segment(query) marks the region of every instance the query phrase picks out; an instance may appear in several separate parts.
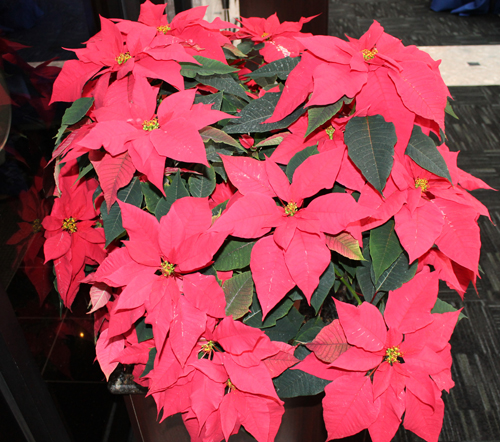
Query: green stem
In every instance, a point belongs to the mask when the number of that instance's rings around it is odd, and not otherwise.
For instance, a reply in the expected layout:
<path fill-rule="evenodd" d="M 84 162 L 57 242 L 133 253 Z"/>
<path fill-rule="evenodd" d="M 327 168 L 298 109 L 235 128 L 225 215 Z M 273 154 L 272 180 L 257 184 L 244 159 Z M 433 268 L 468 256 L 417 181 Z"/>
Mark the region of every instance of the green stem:
<path fill-rule="evenodd" d="M 340 278 L 341 281 L 351 293 L 359 305 L 363 304 L 359 297 L 355 290 L 352 287 L 345 279 L 337 268 L 335 266 L 335 271 L 336 275 Z"/>

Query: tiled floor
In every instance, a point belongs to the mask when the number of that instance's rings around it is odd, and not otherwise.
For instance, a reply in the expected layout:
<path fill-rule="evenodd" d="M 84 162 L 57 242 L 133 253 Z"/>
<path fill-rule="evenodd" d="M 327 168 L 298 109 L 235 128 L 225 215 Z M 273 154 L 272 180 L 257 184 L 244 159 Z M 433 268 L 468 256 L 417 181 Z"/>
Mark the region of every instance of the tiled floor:
<path fill-rule="evenodd" d="M 402 39 L 404 44 L 416 44 L 442 62 L 442 73 L 454 99 L 454 108 L 460 119 L 447 119 L 447 143 L 453 150 L 460 150 L 459 166 L 481 178 L 494 188 L 500 189 L 500 17 L 495 15 L 460 17 L 429 11 L 429 0 L 330 0 L 330 35 L 359 37 L 376 18 L 388 32 Z M 9 287 L 12 300 L 29 345 L 47 384 L 75 441 L 131 441 L 130 425 L 121 398 L 109 394 L 101 372 L 93 362 L 95 358 L 91 318 L 87 315 L 85 302 L 76 303 L 72 311 L 61 312 L 57 299 L 51 296 L 41 310 L 33 288 L 21 274 L 16 274 Z M 500 440 L 500 381 L 497 374 L 500 358 L 500 198 L 496 192 L 479 191 L 474 194 L 488 207 L 495 225 L 485 218 L 480 220 L 483 246 L 481 264 L 485 273 L 478 284 L 478 297 L 472 290 L 466 295 L 465 312 L 469 319 L 461 321 L 453 338 L 455 388 L 445 398 L 447 407 L 441 441 L 451 442 Z M 45 14 L 33 29 L 16 32 L 18 40 L 35 46 L 22 53 L 30 62 L 68 56 L 60 47 L 76 47 L 89 36 L 83 14 L 83 0 L 38 0 Z M 11 234 L 12 222 L 5 221 L 13 209 L 1 203 L 0 237 Z M 11 281 L 7 266 L 0 266 L 0 281 Z M 444 297 L 461 306 L 457 295 L 444 288 Z M 397 441 L 416 441 L 417 437 L 400 431 Z M 14 256 L 2 253 L 1 263 L 12 262 Z"/>

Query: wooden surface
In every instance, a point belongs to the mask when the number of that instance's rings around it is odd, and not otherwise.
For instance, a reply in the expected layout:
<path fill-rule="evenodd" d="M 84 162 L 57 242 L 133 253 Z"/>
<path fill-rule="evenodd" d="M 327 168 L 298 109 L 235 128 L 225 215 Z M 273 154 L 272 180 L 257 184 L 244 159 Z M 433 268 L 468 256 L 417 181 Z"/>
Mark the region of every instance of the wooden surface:
<path fill-rule="evenodd" d="M 298 21 L 302 17 L 307 17 L 321 14 L 308 23 L 304 25 L 302 31 L 317 34 L 328 35 L 328 0 L 240 0 L 240 15 L 245 18 L 250 17 L 262 17 L 266 18 L 276 12 L 280 21 Z"/>

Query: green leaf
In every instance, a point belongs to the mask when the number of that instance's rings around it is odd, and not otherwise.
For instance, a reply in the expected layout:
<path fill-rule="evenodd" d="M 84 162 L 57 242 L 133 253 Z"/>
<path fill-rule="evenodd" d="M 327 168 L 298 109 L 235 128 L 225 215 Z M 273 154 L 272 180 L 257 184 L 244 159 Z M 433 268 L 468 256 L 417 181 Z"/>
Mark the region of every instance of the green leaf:
<path fill-rule="evenodd" d="M 244 88 L 233 78 L 231 74 L 217 74 L 208 76 L 202 75 L 196 75 L 196 80 L 201 83 L 213 87 L 219 91 L 229 93 L 248 101 L 249 99 L 245 92 Z"/>
<path fill-rule="evenodd" d="M 105 247 L 109 246 L 113 240 L 122 235 L 125 231 L 122 224 L 121 210 L 117 202 L 112 205 L 108 213 L 106 202 L 104 200 L 101 206 L 101 215 L 103 220 L 105 236 L 106 240 Z M 121 201 L 139 207 L 142 205 L 143 196 L 139 179 L 136 176 L 127 186 L 119 190 L 116 197 Z"/>
<path fill-rule="evenodd" d="M 194 102 L 195 104 L 199 103 L 206 104 L 213 104 L 211 109 L 214 110 L 220 110 L 222 105 L 223 93 L 221 92 L 217 92 L 219 93 L 215 93 L 207 95 L 202 95 L 196 94 Z"/>
<path fill-rule="evenodd" d="M 445 112 L 447 113 L 456 119 L 460 119 L 459 118 L 454 111 L 450 102 L 448 100 L 445 108 Z"/>
<path fill-rule="evenodd" d="M 326 298 L 330 292 L 334 284 L 335 280 L 335 269 L 334 265 L 331 261 L 327 268 L 324 272 L 320 277 L 318 286 L 315 290 L 312 295 L 310 304 L 315 309 L 316 315 L 323 304 L 323 303 Z"/>
<path fill-rule="evenodd" d="M 417 163 L 421 167 L 434 174 L 444 178 L 451 182 L 451 177 L 446 162 L 438 150 L 433 140 L 424 134 L 419 126 L 415 125 L 405 153 Z"/>
<path fill-rule="evenodd" d="M 224 131 L 229 134 L 238 133 L 246 133 L 255 132 L 259 133 L 286 128 L 300 117 L 304 112 L 304 108 L 300 107 L 291 114 L 278 122 L 261 124 L 270 117 L 271 117 L 281 95 L 281 92 L 269 92 L 262 97 L 252 101 L 237 114 L 238 120 L 225 126 Z"/>
<path fill-rule="evenodd" d="M 142 192 L 145 198 L 146 206 L 147 209 L 150 213 L 155 214 L 156 207 L 158 203 L 162 197 L 162 195 L 159 190 L 155 186 L 148 182 L 141 182 L 141 186 Z"/>
<path fill-rule="evenodd" d="M 216 270 L 221 271 L 227 271 L 241 269 L 249 265 L 250 263 L 251 251 L 256 242 L 257 241 L 247 241 L 239 239 L 234 239 L 225 243 L 214 258 L 215 262 L 213 265 Z"/>
<path fill-rule="evenodd" d="M 215 170 L 204 165 L 197 165 L 195 169 L 203 170 L 203 175 L 194 175 L 189 178 L 188 183 L 189 189 L 191 196 L 200 198 L 204 198 L 209 196 L 214 190 L 216 186 Z"/>
<path fill-rule="evenodd" d="M 94 98 L 90 97 L 83 97 L 76 100 L 65 112 L 62 119 L 62 125 L 70 126 L 77 123 L 84 117 L 94 102 Z"/>
<path fill-rule="evenodd" d="M 89 161 L 88 160 L 88 156 L 84 156 L 86 157 L 80 157 L 79 160 L 85 158 L 87 159 L 88 163 L 89 164 L 86 164 L 81 167 L 80 168 L 79 174 L 76 180 L 76 182 L 78 181 L 94 169 L 94 168 L 91 162 Z"/>
<path fill-rule="evenodd" d="M 60 142 L 63 135 L 67 128 L 72 125 L 75 124 L 83 118 L 91 107 L 93 103 L 94 99 L 90 97 L 82 97 L 74 102 L 65 112 L 62 119 L 61 125 L 56 135 L 56 139 L 55 143 L 56 147 Z"/>
<path fill-rule="evenodd" d="M 375 284 L 375 291 L 386 291 L 395 290 L 414 277 L 418 266 L 418 261 L 414 261 L 412 265 L 409 264 L 409 259 L 405 253 L 401 253 L 391 265 L 382 274 Z"/>
<path fill-rule="evenodd" d="M 364 237 L 363 242 L 363 253 L 364 261 L 361 261 L 361 266 L 356 268 L 356 278 L 361 289 L 361 291 L 366 301 L 371 302 L 375 293 L 375 287 L 372 278 L 371 274 L 373 273 L 370 253 L 369 246 L 369 239 Z"/>
<path fill-rule="evenodd" d="M 159 220 L 168 213 L 172 204 L 178 199 L 189 196 L 189 193 L 186 188 L 184 182 L 181 178 L 179 170 L 177 171 L 172 180 L 172 183 L 168 186 L 164 186 L 166 197 L 161 199 L 158 203 L 155 210 L 155 217 Z"/>
<path fill-rule="evenodd" d="M 340 111 L 344 103 L 348 104 L 352 102 L 352 99 L 344 96 L 339 100 L 335 103 L 325 106 L 315 106 L 308 108 L 308 127 L 305 136 L 306 137 L 312 133 L 316 129 L 331 119 L 336 113 Z"/>
<path fill-rule="evenodd" d="M 313 341 L 319 332 L 325 327 L 325 323 L 323 321 L 321 317 L 317 316 L 315 319 L 311 319 L 302 326 L 299 332 L 295 338 L 295 343 L 307 343 Z"/>
<path fill-rule="evenodd" d="M 237 49 L 243 53 L 247 55 L 253 48 L 254 50 L 254 42 L 250 40 L 242 40 L 241 43 L 238 44 Z"/>
<path fill-rule="evenodd" d="M 349 156 L 370 183 L 381 193 L 391 172 L 393 163 L 394 147 L 397 141 L 395 130 L 393 123 L 387 123 L 381 115 L 366 117 L 354 117 L 347 123 L 344 136 L 344 139 L 348 149 Z"/>
<path fill-rule="evenodd" d="M 339 233 L 341 234 L 333 235 L 325 234 L 326 244 L 329 249 L 338 253 L 343 256 L 348 258 L 352 260 L 364 260 L 364 258 L 358 242 L 352 235 L 346 232 Z"/>
<path fill-rule="evenodd" d="M 145 317 L 141 317 L 135 324 L 135 329 L 137 334 L 138 342 L 143 342 L 149 339 L 153 339 L 153 334 L 152 325 L 150 324 L 146 324 L 145 321 Z"/>
<path fill-rule="evenodd" d="M 243 320 L 244 323 L 249 326 L 262 329 L 275 326 L 277 321 L 287 315 L 295 302 L 289 297 L 287 297 L 282 300 L 269 312 L 264 321 L 262 321 L 262 310 L 256 294 L 254 293 L 252 304 L 248 313 Z"/>
<path fill-rule="evenodd" d="M 320 393 L 324 391 L 324 388 L 332 381 L 325 380 L 314 376 L 299 370 L 295 370 L 287 369 L 279 376 L 274 379 L 273 380 L 277 393 L 280 398 L 288 398 L 300 396 L 312 396 Z M 297 358 L 297 350 L 295 355 Z M 302 348 L 302 345 L 297 349 Z"/>
<path fill-rule="evenodd" d="M 223 143 L 235 147 L 243 152 L 247 152 L 241 145 L 241 144 L 232 137 L 223 131 L 209 126 L 208 126 L 200 130 L 200 134 L 204 142 L 208 140 L 212 140 L 217 143 Z"/>
<path fill-rule="evenodd" d="M 270 339 L 274 341 L 288 342 L 293 339 L 294 339 L 303 322 L 304 316 L 298 312 L 298 310 L 294 308 L 291 308 L 288 314 L 280 319 L 276 321 L 276 325 L 272 327 L 268 328 L 264 330 Z"/>
<path fill-rule="evenodd" d="M 224 211 L 229 200 L 227 200 L 219 204 L 212 209 L 212 215 L 213 217 L 218 216 Z"/>
<path fill-rule="evenodd" d="M 450 304 L 438 298 L 436 301 L 435 306 L 432 308 L 431 313 L 436 313 L 440 314 L 450 312 L 455 312 L 458 310 Z M 457 323 L 459 320 L 463 319 L 468 317 L 461 312 L 459 315 Z"/>
<path fill-rule="evenodd" d="M 222 287 L 225 295 L 226 303 L 226 315 L 228 316 L 232 315 L 234 319 L 238 319 L 247 313 L 252 302 L 253 290 L 254 285 L 253 282 L 251 272 L 245 272 L 234 276 L 230 279 L 225 281 Z"/>
<path fill-rule="evenodd" d="M 399 257 L 403 250 L 395 231 L 395 225 L 394 220 L 391 219 L 381 226 L 370 231 L 370 242 L 369 244 L 375 278 L 376 282 L 385 270 Z"/>
<path fill-rule="evenodd" d="M 294 173 L 297 168 L 310 156 L 315 155 L 319 153 L 316 145 L 306 147 L 306 148 L 296 153 L 290 160 L 286 168 L 286 174 L 290 182 L 292 182 Z"/>
<path fill-rule="evenodd" d="M 188 78 L 194 78 L 198 75 L 203 76 L 208 76 L 216 74 L 226 74 L 238 71 L 234 68 L 217 60 L 200 56 L 193 56 L 201 65 L 197 65 L 193 63 L 183 62 L 180 63 L 181 67 L 181 75 Z"/>
<path fill-rule="evenodd" d="M 142 373 L 140 377 L 143 377 L 147 375 L 154 367 L 154 363 L 157 353 L 157 349 L 153 347 L 153 348 L 150 349 L 149 354 L 148 361 L 143 372 Z"/>
<path fill-rule="evenodd" d="M 286 57 L 267 64 L 251 73 L 246 75 L 246 77 L 253 79 L 265 77 L 272 77 L 276 75 L 282 80 L 286 80 L 291 71 L 297 66 L 300 61 L 300 57 Z"/>

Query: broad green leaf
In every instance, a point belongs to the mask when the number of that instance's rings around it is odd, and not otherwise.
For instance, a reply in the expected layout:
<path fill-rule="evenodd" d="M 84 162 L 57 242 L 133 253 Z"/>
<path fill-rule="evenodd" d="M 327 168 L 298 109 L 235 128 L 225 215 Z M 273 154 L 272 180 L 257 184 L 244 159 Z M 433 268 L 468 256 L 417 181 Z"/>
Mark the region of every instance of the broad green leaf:
<path fill-rule="evenodd" d="M 159 190 L 149 182 L 141 182 L 141 187 L 143 194 L 145 198 L 146 206 L 147 209 L 150 213 L 155 214 L 156 207 L 162 196 Z"/>
<path fill-rule="evenodd" d="M 138 342 L 142 342 L 153 338 L 153 334 L 152 325 L 150 324 L 146 324 L 145 321 L 145 317 L 141 317 L 135 324 L 135 329 L 137 334 Z"/>
<path fill-rule="evenodd" d="M 150 349 L 149 354 L 148 361 L 143 372 L 140 377 L 142 377 L 146 376 L 154 367 L 154 363 L 157 353 L 157 349 L 153 347 L 153 348 Z"/>
<path fill-rule="evenodd" d="M 168 213 L 172 204 L 178 199 L 189 196 L 189 193 L 186 188 L 183 180 L 181 178 L 179 170 L 173 177 L 172 182 L 169 186 L 164 186 L 166 197 L 161 199 L 158 203 L 155 210 L 155 217 L 159 220 Z"/>
<path fill-rule="evenodd" d="M 312 295 L 310 304 L 315 310 L 316 314 L 318 313 L 324 301 L 330 292 L 334 284 L 335 280 L 335 269 L 334 265 L 331 261 L 327 268 L 320 277 L 318 287 L 314 291 Z"/>
<path fill-rule="evenodd" d="M 252 303 L 253 289 L 254 286 L 252 278 L 251 272 L 245 272 L 234 276 L 230 279 L 225 281 L 222 287 L 225 295 L 226 303 L 226 315 L 228 316 L 232 315 L 234 319 L 238 319 L 248 313 L 249 308 Z"/>
<path fill-rule="evenodd" d="M 233 122 L 224 127 L 224 131 L 230 134 L 237 133 L 244 133 L 257 132 L 259 133 L 286 128 L 300 117 L 304 113 L 304 109 L 300 107 L 291 114 L 278 122 L 274 123 L 269 123 L 261 124 L 273 114 L 277 103 L 281 95 L 281 92 L 269 92 L 262 97 L 252 101 L 237 114 L 239 118 Z"/>
<path fill-rule="evenodd" d="M 448 168 L 444 159 L 436 147 L 434 141 L 423 133 L 420 127 L 415 125 L 405 153 L 417 163 L 421 167 L 434 174 L 444 178 L 451 182 L 451 177 Z"/>
<path fill-rule="evenodd" d="M 288 369 L 273 380 L 277 393 L 280 398 L 287 398 L 301 396 L 312 396 L 323 392 L 325 387 L 331 382 L 314 376 L 299 370 L 294 370 Z M 300 346 L 295 353 L 295 357 L 301 358 L 297 354 L 299 349 L 304 347 Z"/>
<path fill-rule="evenodd" d="M 246 151 L 240 144 L 239 142 L 229 135 L 221 130 L 208 126 L 200 130 L 200 135 L 204 141 L 208 140 L 212 140 L 217 143 L 223 143 L 237 148 L 242 151 Z"/>
<path fill-rule="evenodd" d="M 311 319 L 302 326 L 295 338 L 295 343 L 307 343 L 313 341 L 318 334 L 325 326 L 325 324 L 321 318 L 318 315 L 315 319 Z"/>
<path fill-rule="evenodd" d="M 252 304 L 248 313 L 243 320 L 245 324 L 255 328 L 260 328 L 262 329 L 274 326 L 276 325 L 276 321 L 288 314 L 293 305 L 294 301 L 289 297 L 287 297 L 282 300 L 269 312 L 264 321 L 262 321 L 262 310 L 256 294 L 254 293 Z"/>
<path fill-rule="evenodd" d="M 292 182 L 294 173 L 297 168 L 310 156 L 315 155 L 319 153 L 316 145 L 312 145 L 314 146 L 309 146 L 302 150 L 296 153 L 290 160 L 286 168 L 286 174 L 290 182 Z"/>
<path fill-rule="evenodd" d="M 348 104 L 352 102 L 352 99 L 345 96 L 339 100 L 335 103 L 325 106 L 315 106 L 308 108 L 308 127 L 305 136 L 306 137 L 312 133 L 316 129 L 331 119 L 336 113 L 340 111 L 344 103 Z"/>
<path fill-rule="evenodd" d="M 451 312 L 455 312 L 458 310 L 450 304 L 438 298 L 437 298 L 436 302 L 434 306 L 431 311 L 431 313 L 437 313 L 439 314 Z M 463 319 L 468 317 L 461 312 L 459 315 L 457 323 L 459 320 Z"/>
<path fill-rule="evenodd" d="M 243 99 L 239 97 L 228 93 L 224 93 L 222 102 L 221 107 L 221 111 L 231 114 L 236 114 L 248 104 L 248 101 Z M 221 125 L 221 121 L 223 122 L 226 120 L 222 120 L 217 123 Z"/>
<path fill-rule="evenodd" d="M 370 231 L 370 242 L 369 244 L 375 278 L 376 282 L 385 270 L 389 268 L 392 263 L 399 257 L 403 250 L 396 234 L 394 226 L 395 226 L 394 220 L 390 220 L 383 225 Z"/>
<path fill-rule="evenodd" d="M 104 200 L 101 206 L 101 213 L 103 221 L 106 241 L 105 247 L 108 247 L 111 242 L 125 232 L 122 222 L 121 210 L 117 202 L 112 205 L 108 214 L 106 203 Z M 121 201 L 135 206 L 140 207 L 142 203 L 143 196 L 139 179 L 136 176 L 127 186 L 119 190 L 116 197 Z"/>
<path fill-rule="evenodd" d="M 206 95 L 202 95 L 196 94 L 194 102 L 195 104 L 199 103 L 206 104 L 212 104 L 212 110 L 220 110 L 222 103 L 223 95 L 222 91 L 217 93 Z"/>
<path fill-rule="evenodd" d="M 216 74 L 226 74 L 238 71 L 235 68 L 216 60 L 200 56 L 193 56 L 201 65 L 197 65 L 193 63 L 181 62 L 181 75 L 190 78 L 194 78 L 198 75 L 203 76 L 208 76 Z"/>
<path fill-rule="evenodd" d="M 268 328 L 264 330 L 270 339 L 274 341 L 288 342 L 293 339 L 294 339 L 303 322 L 304 316 L 298 312 L 297 308 L 291 308 L 288 314 L 280 319 L 276 321 L 276 325 L 272 327 Z"/>
<path fill-rule="evenodd" d="M 271 77 L 258 77 L 254 79 L 255 83 L 259 85 L 260 87 L 265 89 L 266 88 L 270 86 L 276 86 L 276 84 L 277 76 L 275 75 Z"/>
<path fill-rule="evenodd" d="M 249 40 L 243 40 L 237 45 L 237 49 L 246 55 L 253 49 L 254 49 L 255 44 L 253 41 Z"/>
<path fill-rule="evenodd" d="M 257 241 L 247 241 L 238 239 L 234 239 L 225 243 L 214 258 L 215 262 L 213 265 L 216 270 L 221 271 L 227 271 L 241 269 L 249 265 L 250 263 L 251 251 L 256 242 Z"/>
<path fill-rule="evenodd" d="M 248 77 L 255 80 L 255 79 L 263 77 L 273 77 L 274 75 L 278 76 L 282 80 L 286 80 L 289 74 L 297 65 L 300 61 L 300 57 L 286 57 L 267 64 L 251 73 L 246 75 Z"/>
<path fill-rule="evenodd" d="M 197 169 L 203 169 L 203 175 L 194 175 L 189 178 L 188 183 L 189 189 L 191 196 L 200 198 L 204 198 L 209 196 L 215 189 L 216 183 L 215 170 L 204 165 L 196 166 Z"/>
<path fill-rule="evenodd" d="M 343 232 L 337 235 L 333 235 L 325 234 L 326 244 L 329 249 L 338 253 L 350 259 L 355 260 L 364 260 L 363 255 L 358 242 L 353 236 L 346 232 Z"/>
<path fill-rule="evenodd" d="M 76 100 L 65 112 L 62 119 L 62 125 L 70 126 L 77 123 L 84 117 L 94 102 L 94 98 L 90 97 L 83 97 Z"/>
<path fill-rule="evenodd" d="M 349 156 L 370 183 L 381 193 L 391 172 L 393 163 L 394 147 L 397 141 L 394 124 L 386 122 L 381 115 L 366 117 L 354 117 L 347 123 L 344 136 L 344 139 L 348 149 Z"/>
<path fill-rule="evenodd" d="M 222 74 L 206 75 L 196 75 L 196 80 L 201 83 L 213 87 L 219 91 L 229 93 L 248 101 L 248 97 L 243 87 L 229 74 Z"/>
<path fill-rule="evenodd" d="M 418 262 L 417 260 L 410 266 L 408 257 L 405 253 L 401 253 L 391 265 L 382 274 L 375 283 L 375 291 L 386 291 L 395 290 L 414 277 L 418 266 Z"/>
<path fill-rule="evenodd" d="M 63 135 L 67 128 L 81 120 L 86 114 L 92 105 L 95 98 L 89 97 L 82 97 L 74 102 L 65 112 L 62 119 L 61 125 L 56 135 L 56 139 L 55 143 L 56 147 L 60 142 Z"/>

